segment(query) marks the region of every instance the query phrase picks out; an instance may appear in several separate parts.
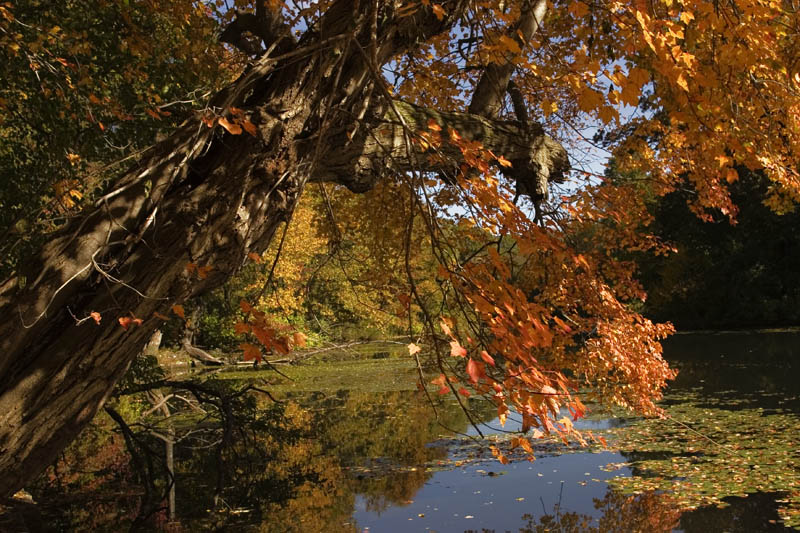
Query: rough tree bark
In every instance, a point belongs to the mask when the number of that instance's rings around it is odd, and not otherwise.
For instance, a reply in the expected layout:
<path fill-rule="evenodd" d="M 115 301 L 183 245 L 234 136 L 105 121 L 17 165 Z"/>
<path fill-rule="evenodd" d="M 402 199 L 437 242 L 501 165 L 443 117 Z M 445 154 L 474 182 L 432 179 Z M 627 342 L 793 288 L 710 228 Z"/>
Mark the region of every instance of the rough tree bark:
<path fill-rule="evenodd" d="M 0 284 L 0 497 L 10 495 L 38 475 L 96 414 L 119 379 L 161 323 L 153 314 L 220 285 L 240 268 L 250 252 L 263 253 L 278 226 L 289 218 L 307 180 L 336 181 L 356 191 L 365 191 L 387 172 L 402 172 L 413 167 L 403 141 L 403 121 L 408 130 L 424 129 L 429 118 L 459 130 L 463 137 L 477 139 L 514 162 L 518 180 L 554 179 L 566 164 L 566 153 L 558 144 L 538 130 L 491 120 L 493 113 L 478 110 L 485 118 L 468 114 L 438 113 L 397 102 L 392 106 L 377 88 L 374 77 L 378 66 L 450 27 L 465 10 L 466 0 L 441 1 L 447 13 L 441 21 L 425 8 L 411 16 L 397 17 L 392 2 L 357 2 L 337 0 L 318 23 L 289 48 L 284 45 L 258 59 L 242 77 L 215 97 L 211 104 L 222 112 L 233 105 L 246 111 L 258 128 L 257 135 L 231 135 L 220 128 L 209 129 L 198 116 L 187 120 L 172 136 L 147 152 L 94 207 L 72 222 L 12 278 Z M 214 267 L 204 280 L 187 273 L 186 263 Z M 142 318 L 142 324 L 122 328 L 119 317 Z M 346 134 L 355 124 L 359 116 L 359 134 L 349 141 Z M 370 24 L 379 5 L 381 12 L 377 29 Z M 89 315 L 96 310 L 103 319 L 98 325 Z"/>

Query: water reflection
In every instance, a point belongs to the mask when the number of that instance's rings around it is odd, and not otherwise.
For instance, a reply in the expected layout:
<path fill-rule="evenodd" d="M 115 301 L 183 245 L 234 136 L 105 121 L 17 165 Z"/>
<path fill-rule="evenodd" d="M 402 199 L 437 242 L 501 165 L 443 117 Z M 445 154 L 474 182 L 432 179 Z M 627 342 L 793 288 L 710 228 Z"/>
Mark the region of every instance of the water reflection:
<path fill-rule="evenodd" d="M 679 369 L 679 374 L 669 388 L 674 391 L 692 390 L 714 399 L 716 405 L 720 399 L 728 398 L 736 402 L 726 404 L 730 408 L 749 406 L 770 409 L 787 409 L 800 413 L 800 332 L 753 333 L 732 332 L 714 334 L 706 333 L 674 335 L 665 342 L 665 354 L 671 364 Z"/>
<path fill-rule="evenodd" d="M 641 446 L 631 451 L 590 453 L 580 449 L 541 450 L 535 462 L 517 461 L 503 467 L 470 442 L 453 436 L 445 427 L 475 436 L 457 404 L 441 402 L 434 413 L 425 396 L 409 390 L 380 393 L 343 389 L 334 393 L 295 394 L 278 404 L 260 394 L 243 395 L 237 425 L 227 430 L 220 419 L 192 414 L 178 427 L 174 469 L 178 515 L 171 521 L 163 498 L 170 483 L 163 464 L 163 442 L 135 427 L 141 446 L 152 450 L 150 469 L 156 504 L 147 508 L 140 465 L 126 452 L 125 440 L 108 418 L 101 416 L 31 490 L 38 503 L 40 519 L 54 531 L 117 531 L 138 527 L 147 530 L 196 531 L 240 528 L 247 531 L 409 531 L 630 532 L 783 531 L 778 514 L 780 493 L 760 493 L 726 499 L 727 507 L 702 507 L 682 514 L 669 491 L 630 495 L 608 488 L 610 478 L 653 475 L 644 465 L 668 455 Z M 743 410 L 763 406 L 759 414 L 800 412 L 798 373 L 800 334 L 678 335 L 667 343 L 666 356 L 682 369 L 668 396 L 667 405 L 697 409 Z M 597 416 L 581 422 L 583 428 L 602 432 L 625 425 L 627 419 Z M 500 426 L 492 405 L 475 401 L 470 404 L 485 422 L 484 433 Z M 667 452 L 692 467 L 710 452 L 678 449 Z M 132 401 L 117 406 L 122 413 L 140 412 L 142 408 Z M 233 389 L 240 385 L 230 380 L 218 386 Z M 517 430 L 512 416 L 503 430 Z M 742 439 L 750 437 L 747 428 L 738 428 Z M 660 433 L 651 440 L 657 443 L 666 433 Z"/>

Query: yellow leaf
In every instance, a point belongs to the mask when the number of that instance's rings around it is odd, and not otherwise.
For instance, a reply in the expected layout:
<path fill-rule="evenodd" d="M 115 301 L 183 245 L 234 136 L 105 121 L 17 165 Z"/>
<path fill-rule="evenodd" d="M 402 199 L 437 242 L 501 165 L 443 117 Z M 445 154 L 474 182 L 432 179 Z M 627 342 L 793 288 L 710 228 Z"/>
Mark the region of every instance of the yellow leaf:
<path fill-rule="evenodd" d="M 586 16 L 589 12 L 589 8 L 587 4 L 581 1 L 577 1 L 572 3 L 569 7 L 569 12 L 577 18 L 582 18 Z"/>
<path fill-rule="evenodd" d="M 412 356 L 421 351 L 421 348 L 415 344 L 414 343 L 410 343 L 407 347 L 410 355 L 412 355 Z"/>
<path fill-rule="evenodd" d="M 584 86 L 577 95 L 579 108 L 585 112 L 590 112 L 596 110 L 602 106 L 604 98 L 602 94 L 588 86 Z"/>
<path fill-rule="evenodd" d="M 685 76 L 684 73 L 680 73 L 677 78 L 675 83 L 685 91 L 689 93 L 689 89 L 687 81 Z"/>
<path fill-rule="evenodd" d="M 496 160 L 497 160 L 500 165 L 504 167 L 512 167 L 512 163 L 504 157 L 502 156 L 497 156 Z"/>
<path fill-rule="evenodd" d="M 598 111 L 598 115 L 601 120 L 606 124 L 610 123 L 614 119 L 618 118 L 619 114 L 617 110 L 610 106 L 602 106 Z"/>
<path fill-rule="evenodd" d="M 499 38 L 500 43 L 504 49 L 511 52 L 515 54 L 521 54 L 521 49 L 518 43 L 513 39 L 509 37 L 504 35 Z"/>

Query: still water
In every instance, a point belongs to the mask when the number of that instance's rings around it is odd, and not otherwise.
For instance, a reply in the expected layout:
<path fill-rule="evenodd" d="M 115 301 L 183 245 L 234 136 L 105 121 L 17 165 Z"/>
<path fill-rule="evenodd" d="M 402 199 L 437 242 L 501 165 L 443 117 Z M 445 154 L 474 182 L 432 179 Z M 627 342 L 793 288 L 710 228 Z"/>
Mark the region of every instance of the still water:
<path fill-rule="evenodd" d="M 719 505 L 711 505 L 684 512 L 670 501 L 668 491 L 629 496 L 609 486 L 608 479 L 653 474 L 637 470 L 635 454 L 595 450 L 541 456 L 533 463 L 518 461 L 504 466 L 487 459 L 435 473 L 407 503 L 383 509 L 371 509 L 364 497 L 357 498 L 353 519 L 360 527 L 372 531 L 620 531 L 752 532 L 791 530 L 780 523 L 777 509 L 781 494 L 757 491 L 742 497 L 729 497 Z M 769 413 L 781 412 L 796 417 L 800 412 L 800 336 L 794 333 L 754 334 L 750 333 L 676 335 L 665 346 L 666 357 L 681 371 L 665 398 L 665 406 L 691 402 L 713 413 L 714 409 L 742 411 L 755 410 L 762 419 Z M 578 423 L 578 427 L 595 431 L 621 426 L 634 421 L 596 416 Z M 795 461 L 787 466 L 785 490 L 797 489 L 799 449 L 788 450 Z M 754 431 L 749 438 L 768 438 L 757 428 L 732 427 L 731 431 Z M 484 428 L 484 434 L 500 426 L 495 419 Z M 456 462 L 463 456 L 457 451 L 451 451 L 451 460 Z M 715 453 L 715 446 L 709 442 L 709 454 Z"/>
<path fill-rule="evenodd" d="M 250 419 L 241 437 L 243 444 L 218 453 L 211 428 L 206 438 L 201 429 L 175 444 L 175 511 L 171 518 L 161 504 L 143 519 L 141 481 L 118 439 L 97 440 L 97 448 L 71 451 L 96 471 L 53 469 L 31 490 L 41 509 L 41 524 L 53 531 L 156 529 L 176 531 L 225 530 L 259 531 L 484 532 L 747 532 L 792 530 L 785 525 L 800 522 L 800 333 L 678 334 L 666 343 L 666 357 L 681 371 L 663 401 L 671 418 L 665 421 L 642 421 L 625 414 L 594 412 L 578 425 L 608 438 L 609 448 L 544 445 L 533 463 L 520 458 L 504 466 L 493 459 L 456 404 L 441 403 L 434 414 L 425 397 L 413 389 L 414 371 L 397 362 L 390 383 L 365 383 L 357 389 L 285 391 L 285 397 L 294 401 Z M 512 420 L 501 429 L 490 405 L 472 405 L 484 417 L 480 432 L 498 440 L 515 427 Z M 165 483 L 152 482 L 160 499 Z M 159 440 L 150 439 L 147 444 L 158 452 Z M 96 459 L 101 452 L 109 457 L 105 462 Z"/>

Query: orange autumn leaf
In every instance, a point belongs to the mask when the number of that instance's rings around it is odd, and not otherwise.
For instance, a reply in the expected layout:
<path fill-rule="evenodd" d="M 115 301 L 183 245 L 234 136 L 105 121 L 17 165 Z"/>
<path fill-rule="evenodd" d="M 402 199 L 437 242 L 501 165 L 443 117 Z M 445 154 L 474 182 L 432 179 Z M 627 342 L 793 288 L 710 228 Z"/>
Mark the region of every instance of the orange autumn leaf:
<path fill-rule="evenodd" d="M 185 319 L 185 311 L 183 306 L 179 304 L 175 304 L 171 306 L 171 310 L 174 314 L 183 319 Z"/>
<path fill-rule="evenodd" d="M 258 363 L 262 360 L 262 353 L 259 347 L 250 343 L 242 343 L 238 346 L 243 350 L 243 357 L 244 361 L 254 361 Z"/>
<path fill-rule="evenodd" d="M 245 119 L 246 120 L 242 120 L 241 125 L 244 129 L 246 132 L 255 137 L 256 136 L 258 131 L 256 126 L 251 122 L 250 121 Z"/>
<path fill-rule="evenodd" d="M 209 265 L 201 267 L 197 267 L 197 274 L 198 278 L 202 280 L 207 278 L 208 274 L 214 269 L 214 267 L 210 265 Z"/>
<path fill-rule="evenodd" d="M 470 358 L 467 362 L 466 369 L 467 374 L 473 384 L 477 383 L 485 374 L 483 369 L 482 364 Z"/>
<path fill-rule="evenodd" d="M 131 326 L 138 326 L 143 323 L 142 319 L 136 318 L 132 316 L 125 316 L 117 319 L 119 323 L 126 331 Z"/>
<path fill-rule="evenodd" d="M 465 357 L 467 354 L 467 350 L 461 346 L 459 342 L 455 340 L 450 342 L 451 349 L 449 354 L 454 357 Z"/>
<path fill-rule="evenodd" d="M 242 133 L 242 127 L 234 122 L 231 122 L 224 117 L 219 117 L 218 124 L 228 131 L 231 135 L 238 135 Z"/>
<path fill-rule="evenodd" d="M 292 336 L 292 344 L 297 347 L 301 348 L 306 346 L 307 340 L 307 336 L 300 332 L 295 332 Z"/>

